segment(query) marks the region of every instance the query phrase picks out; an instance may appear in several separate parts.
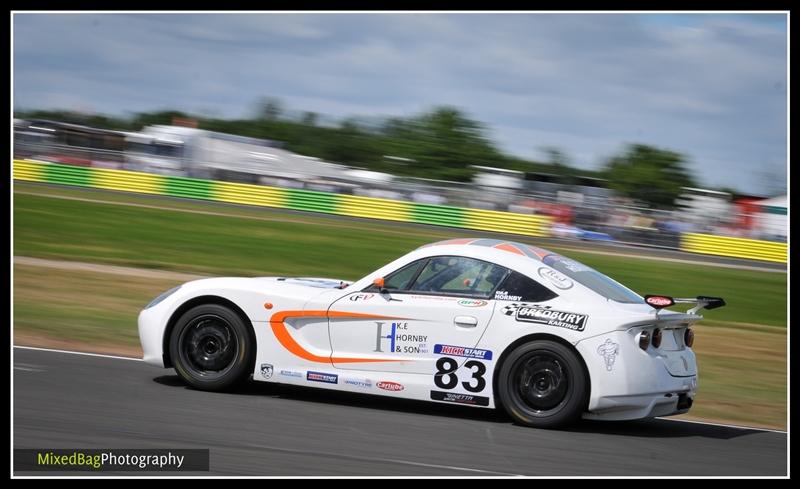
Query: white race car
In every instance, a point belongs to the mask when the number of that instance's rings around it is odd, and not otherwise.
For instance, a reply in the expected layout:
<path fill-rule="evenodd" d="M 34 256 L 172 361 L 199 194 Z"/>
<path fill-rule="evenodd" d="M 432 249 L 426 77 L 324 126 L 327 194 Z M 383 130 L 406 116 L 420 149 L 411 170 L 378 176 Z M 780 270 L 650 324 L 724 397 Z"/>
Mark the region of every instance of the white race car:
<path fill-rule="evenodd" d="M 603 274 L 569 258 L 529 245 L 492 239 L 456 239 L 422 246 L 353 283 L 321 278 L 214 278 L 191 281 L 160 295 L 139 314 L 138 326 L 145 362 L 161 367 L 173 367 L 189 385 L 202 390 L 224 390 L 251 377 L 255 380 L 488 408 L 503 407 L 518 423 L 538 427 L 559 427 L 580 417 L 619 420 L 686 413 L 691 407 L 697 386 L 697 370 L 691 325 L 702 318 L 697 311 L 726 305 L 721 298 L 674 299 L 666 296 L 641 296 Z M 681 301 L 695 304 L 684 314 L 663 309 Z"/>

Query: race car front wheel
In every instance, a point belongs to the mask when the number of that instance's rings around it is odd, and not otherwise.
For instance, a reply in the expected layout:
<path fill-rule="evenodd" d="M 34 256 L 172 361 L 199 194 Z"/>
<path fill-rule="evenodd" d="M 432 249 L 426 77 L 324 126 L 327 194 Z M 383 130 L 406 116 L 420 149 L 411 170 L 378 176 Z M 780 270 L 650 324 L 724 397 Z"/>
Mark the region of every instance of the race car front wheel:
<path fill-rule="evenodd" d="M 578 419 L 586 407 L 588 395 L 588 384 L 582 363 L 573 350 L 556 342 L 544 340 L 538 340 L 521 345 L 511 352 L 503 363 L 498 379 L 498 394 L 502 404 L 511 417 L 517 422 L 531 427 L 550 428 L 564 426 Z"/>
<path fill-rule="evenodd" d="M 176 372 L 188 383 L 197 389 L 216 391 L 228 389 L 246 379 L 252 371 L 255 352 L 255 342 L 251 328 L 235 312 L 224 306 L 216 304 L 207 304 L 194 307 L 180 317 L 172 331 L 170 339 L 170 353 Z"/>

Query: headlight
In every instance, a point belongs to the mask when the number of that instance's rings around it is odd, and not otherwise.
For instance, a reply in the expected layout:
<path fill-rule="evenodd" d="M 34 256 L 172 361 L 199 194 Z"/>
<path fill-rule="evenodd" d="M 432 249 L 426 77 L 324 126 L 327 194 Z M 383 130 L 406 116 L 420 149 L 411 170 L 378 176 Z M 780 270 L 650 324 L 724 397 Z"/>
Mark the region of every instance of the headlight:
<path fill-rule="evenodd" d="M 181 286 L 180 285 L 175 287 L 164 292 L 151 301 L 144 309 L 148 309 L 155 306 L 164 300 L 178 290 Z"/>

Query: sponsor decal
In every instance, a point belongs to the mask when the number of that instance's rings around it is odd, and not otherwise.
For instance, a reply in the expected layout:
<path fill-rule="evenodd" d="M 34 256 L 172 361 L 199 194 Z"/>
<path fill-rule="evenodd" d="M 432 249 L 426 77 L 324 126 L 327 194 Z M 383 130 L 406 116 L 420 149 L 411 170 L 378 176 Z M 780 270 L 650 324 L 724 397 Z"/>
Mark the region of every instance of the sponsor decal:
<path fill-rule="evenodd" d="M 413 299 L 420 299 L 440 301 L 446 301 L 450 302 L 455 301 L 458 299 L 451 297 L 446 297 L 431 295 L 411 295 L 410 298 Z"/>
<path fill-rule="evenodd" d="M 355 294 L 350 296 L 349 299 L 351 301 L 365 301 L 371 299 L 375 295 L 371 293 L 358 293 L 360 294 Z"/>
<path fill-rule="evenodd" d="M 489 406 L 489 398 L 487 397 L 465 394 L 452 393 L 439 391 L 431 391 L 430 394 L 432 400 L 442 401 L 462 404 L 482 406 Z"/>
<path fill-rule="evenodd" d="M 270 379 L 273 375 L 274 369 L 273 365 L 264 363 L 265 364 L 261 364 L 260 370 L 262 375 L 265 379 Z"/>
<path fill-rule="evenodd" d="M 543 278 L 547 280 L 553 285 L 559 289 L 566 290 L 570 288 L 574 285 L 571 279 L 557 271 L 546 267 L 541 267 L 538 271 L 539 275 Z"/>
<path fill-rule="evenodd" d="M 495 294 L 495 300 L 503 300 L 518 301 L 522 299 L 522 297 L 517 295 L 511 295 L 506 291 L 502 290 L 498 290 Z"/>
<path fill-rule="evenodd" d="M 361 388 L 372 388 L 373 382 L 369 379 L 363 379 L 345 378 L 343 380 L 343 384 Z"/>
<path fill-rule="evenodd" d="M 319 372 L 308 371 L 305 378 L 309 381 L 321 382 L 325 383 L 338 384 L 338 375 L 336 374 L 323 373 Z"/>
<path fill-rule="evenodd" d="M 612 371 L 616 358 L 619 352 L 619 345 L 613 341 L 609 338 L 597 348 L 597 353 L 603 357 L 605 362 L 605 366 L 607 371 Z"/>
<path fill-rule="evenodd" d="M 515 303 L 504 307 L 502 313 L 509 316 L 513 315 L 517 321 L 537 323 L 552 326 L 561 327 L 577 331 L 583 331 L 586 325 L 588 315 L 555 310 L 548 306 L 540 306 L 533 304 L 519 303 Z"/>
<path fill-rule="evenodd" d="M 562 256 L 560 255 L 552 254 L 547 256 L 543 259 L 543 263 L 547 265 L 552 267 L 554 263 L 558 262 L 560 265 L 573 272 L 588 271 L 592 269 L 583 264 Z"/>
<path fill-rule="evenodd" d="M 436 344 L 434 347 L 434 354 L 465 357 L 487 360 L 492 360 L 492 352 L 488 350 L 457 346 Z"/>
<path fill-rule="evenodd" d="M 291 377 L 302 378 L 303 374 L 302 373 L 298 371 L 284 370 L 280 370 L 278 374 L 282 376 Z"/>
<path fill-rule="evenodd" d="M 381 389 L 389 391 L 396 392 L 404 390 L 404 386 L 399 383 L 388 381 L 381 381 L 376 383 L 376 386 Z"/>
<path fill-rule="evenodd" d="M 674 300 L 670 297 L 665 296 L 661 296 L 647 295 L 645 298 L 645 302 L 651 306 L 655 308 L 661 308 L 668 307 L 674 305 Z"/>
<path fill-rule="evenodd" d="M 484 300 L 464 299 L 462 299 L 458 301 L 458 305 L 466 307 L 482 307 L 488 304 L 488 302 Z"/>
<path fill-rule="evenodd" d="M 391 323 L 376 321 L 376 343 L 375 352 L 385 352 L 384 348 L 388 348 L 388 352 L 393 353 L 420 354 L 425 354 L 429 352 L 427 343 L 428 335 L 414 334 L 409 331 L 409 322 L 393 322 Z M 387 330 L 386 336 L 382 333 Z"/>
<path fill-rule="evenodd" d="M 441 357 L 436 362 L 436 371 L 434 375 L 434 384 L 441 389 L 450 390 L 455 389 L 459 384 L 459 377 L 457 372 L 459 369 L 459 363 L 455 358 L 447 357 Z M 487 385 L 485 377 L 487 369 L 485 364 L 478 360 L 474 359 L 470 359 L 463 363 L 464 369 L 468 369 L 472 376 L 467 380 L 461 382 L 460 385 L 466 390 L 470 392 L 475 393 L 483 391 Z"/>

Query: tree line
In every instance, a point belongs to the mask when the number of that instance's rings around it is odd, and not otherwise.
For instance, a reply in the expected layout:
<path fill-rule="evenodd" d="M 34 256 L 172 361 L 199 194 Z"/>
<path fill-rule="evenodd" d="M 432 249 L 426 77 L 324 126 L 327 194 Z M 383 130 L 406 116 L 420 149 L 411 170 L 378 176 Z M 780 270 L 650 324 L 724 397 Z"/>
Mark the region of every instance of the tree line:
<path fill-rule="evenodd" d="M 617 155 L 608 160 L 602 169 L 595 171 L 577 168 L 571 165 L 563 153 L 555 149 L 548 150 L 546 161 L 531 161 L 502 152 L 490 138 L 485 124 L 471 118 L 458 108 L 443 106 L 409 117 L 393 117 L 377 119 L 347 118 L 340 121 L 320 123 L 321 115 L 311 112 L 288 114 L 278 100 L 270 99 L 261 104 L 257 114 L 250 118 L 232 119 L 196 115 L 173 110 L 137 113 L 127 117 L 82 114 L 63 110 L 18 111 L 14 117 L 25 119 L 44 119 L 81 124 L 97 128 L 136 131 L 153 124 L 170 124 L 179 119 L 196 121 L 198 128 L 243 136 L 280 141 L 286 150 L 332 162 L 405 176 L 464 182 L 470 181 L 475 171 L 470 165 L 494 167 L 548 175 L 560 183 L 575 184 L 581 176 L 604 180 L 608 187 L 623 195 L 655 208 L 671 209 L 682 188 L 696 186 L 686 166 L 686 157 L 676 152 L 641 144 L 629 144 Z"/>

